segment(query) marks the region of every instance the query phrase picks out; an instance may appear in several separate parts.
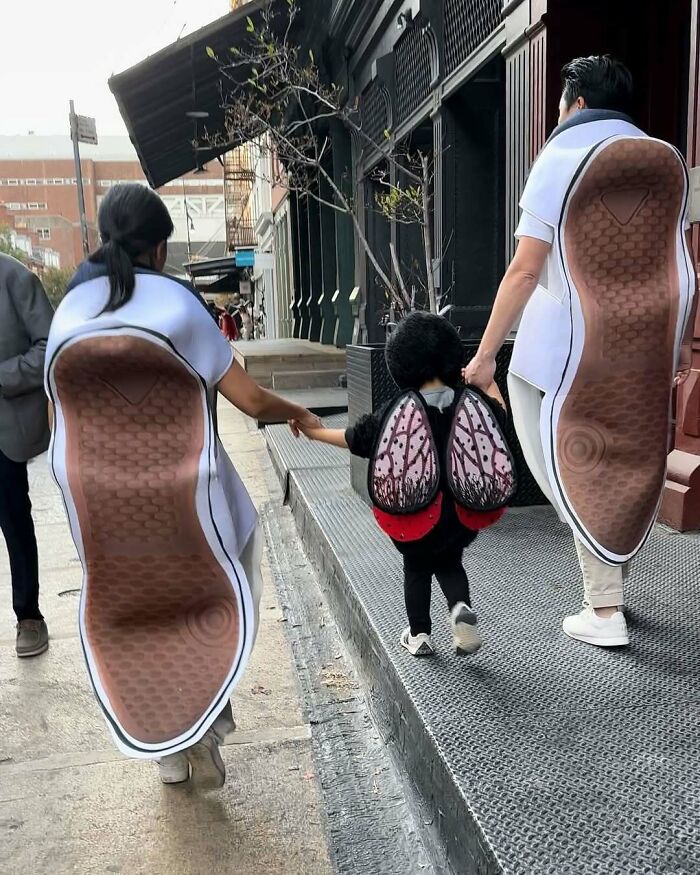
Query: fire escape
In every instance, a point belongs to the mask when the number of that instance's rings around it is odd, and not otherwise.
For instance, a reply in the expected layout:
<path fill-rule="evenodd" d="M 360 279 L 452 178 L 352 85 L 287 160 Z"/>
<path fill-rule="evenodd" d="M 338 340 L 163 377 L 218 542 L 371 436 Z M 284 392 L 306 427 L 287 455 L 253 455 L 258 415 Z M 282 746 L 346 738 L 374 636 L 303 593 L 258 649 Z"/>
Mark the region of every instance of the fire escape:
<path fill-rule="evenodd" d="M 256 241 L 251 212 L 251 199 L 255 178 L 253 147 L 249 143 L 236 148 L 224 156 L 224 182 L 226 205 L 226 223 L 227 247 L 229 251 L 244 247 L 255 247 Z"/>

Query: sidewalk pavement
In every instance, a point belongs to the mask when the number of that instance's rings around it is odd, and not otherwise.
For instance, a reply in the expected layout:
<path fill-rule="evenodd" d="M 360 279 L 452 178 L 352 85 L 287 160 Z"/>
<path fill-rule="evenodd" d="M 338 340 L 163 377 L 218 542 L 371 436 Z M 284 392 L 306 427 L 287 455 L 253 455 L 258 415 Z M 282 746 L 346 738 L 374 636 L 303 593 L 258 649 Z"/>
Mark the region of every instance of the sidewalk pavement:
<path fill-rule="evenodd" d="M 266 559 L 260 633 L 250 667 L 232 700 L 238 727 L 234 742 L 223 750 L 229 778 L 223 791 L 202 795 L 186 787 L 163 787 L 153 763 L 122 759 L 113 744 L 89 685 L 77 634 L 77 614 L 81 572 L 60 499 L 42 457 L 29 466 L 40 557 L 43 609 L 52 640 L 47 655 L 22 661 L 15 657 L 9 569 L 5 550 L 0 546 L 0 871 L 7 875 L 23 872 L 50 875 L 108 873 L 187 875 L 236 871 L 243 875 L 312 873 L 330 873 L 323 814 L 311 752 L 310 728 L 305 719 L 289 647 L 283 633 L 282 616 Z M 269 463 L 261 436 L 251 431 L 250 421 L 223 401 L 219 409 L 220 433 L 257 506 L 281 496 L 269 493 Z"/>

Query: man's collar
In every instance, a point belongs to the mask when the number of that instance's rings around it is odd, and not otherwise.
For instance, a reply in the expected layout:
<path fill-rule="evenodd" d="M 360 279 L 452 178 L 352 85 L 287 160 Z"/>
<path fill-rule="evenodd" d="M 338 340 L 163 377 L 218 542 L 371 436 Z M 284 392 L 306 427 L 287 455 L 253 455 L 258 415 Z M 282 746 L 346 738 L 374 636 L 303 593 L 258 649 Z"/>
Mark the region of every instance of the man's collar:
<path fill-rule="evenodd" d="M 560 134 L 574 127 L 591 122 L 604 121 L 622 121 L 634 125 L 634 120 L 628 115 L 624 113 L 611 110 L 597 109 L 590 109 L 586 108 L 579 111 L 564 122 L 558 125 L 551 134 L 547 141 L 547 144 Z"/>

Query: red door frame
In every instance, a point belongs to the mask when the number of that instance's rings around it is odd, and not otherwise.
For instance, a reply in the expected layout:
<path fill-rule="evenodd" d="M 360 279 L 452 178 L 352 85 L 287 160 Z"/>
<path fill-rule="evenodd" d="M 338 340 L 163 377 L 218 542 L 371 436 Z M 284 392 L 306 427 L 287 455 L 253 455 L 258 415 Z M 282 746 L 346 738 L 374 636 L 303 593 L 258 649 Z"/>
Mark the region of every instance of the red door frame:
<path fill-rule="evenodd" d="M 661 521 L 681 531 L 700 529 L 700 318 L 696 318 L 693 335 L 692 369 L 689 378 L 678 390 L 676 401 L 676 422 L 673 449 L 669 456 L 667 480 L 663 498 L 660 516 Z M 691 23 L 691 40 L 687 154 L 689 167 L 700 166 L 700 0 L 692 0 Z M 692 233 L 694 257 L 697 275 L 698 263 L 697 254 L 700 250 L 700 225 L 695 225 Z"/>

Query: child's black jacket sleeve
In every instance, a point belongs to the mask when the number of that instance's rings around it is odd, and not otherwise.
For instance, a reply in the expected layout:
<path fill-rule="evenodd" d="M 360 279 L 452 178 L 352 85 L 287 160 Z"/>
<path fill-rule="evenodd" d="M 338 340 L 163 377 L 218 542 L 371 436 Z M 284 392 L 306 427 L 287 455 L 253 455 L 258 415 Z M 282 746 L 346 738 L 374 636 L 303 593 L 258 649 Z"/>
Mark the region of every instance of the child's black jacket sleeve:
<path fill-rule="evenodd" d="M 352 454 L 363 458 L 370 458 L 376 441 L 381 424 L 382 418 L 380 413 L 363 415 L 354 425 L 347 428 L 345 434 L 346 441 L 349 449 Z"/>

